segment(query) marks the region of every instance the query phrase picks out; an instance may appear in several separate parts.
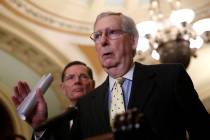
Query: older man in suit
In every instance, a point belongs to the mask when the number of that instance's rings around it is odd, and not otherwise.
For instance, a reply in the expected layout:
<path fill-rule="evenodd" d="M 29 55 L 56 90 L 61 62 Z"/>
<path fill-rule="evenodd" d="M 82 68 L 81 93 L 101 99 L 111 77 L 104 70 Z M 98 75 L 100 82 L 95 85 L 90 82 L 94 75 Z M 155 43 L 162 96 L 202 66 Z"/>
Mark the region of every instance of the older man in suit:
<path fill-rule="evenodd" d="M 149 133 L 145 134 L 145 139 L 178 140 L 182 140 L 187 139 L 186 131 L 188 134 L 189 138 L 193 140 L 210 139 L 210 124 L 209 115 L 199 98 L 191 80 L 182 65 L 178 64 L 143 65 L 133 61 L 138 40 L 138 33 L 134 21 L 130 18 L 120 13 L 108 12 L 100 14 L 97 18 L 94 25 L 94 31 L 91 35 L 91 39 L 95 42 L 96 50 L 98 57 L 103 68 L 107 73 L 108 75 L 105 81 L 98 87 L 89 94 L 83 97 L 77 102 L 78 112 L 73 125 L 71 133 L 71 138 L 76 140 L 88 138 L 94 136 L 112 132 L 113 122 L 113 116 L 126 111 L 135 107 L 139 112 L 143 113 L 150 129 Z M 39 105 L 45 101 L 39 96 L 37 96 Z M 41 110 L 41 107 L 36 113 L 38 114 Z"/>
<path fill-rule="evenodd" d="M 183 140 L 187 138 L 186 133 L 187 132 L 190 139 L 210 139 L 210 126 L 209 115 L 199 98 L 191 80 L 182 65 L 178 64 L 143 65 L 135 62 L 133 60 L 135 53 L 138 37 L 138 33 L 134 21 L 130 18 L 120 13 L 108 12 L 100 14 L 97 18 L 94 25 L 94 33 L 91 34 L 91 38 L 95 43 L 97 53 L 102 66 L 108 75 L 104 83 L 97 88 L 78 102 L 79 113 L 75 125 L 73 126 L 72 135 L 74 135 L 75 139 L 81 139 L 103 134 L 112 131 L 111 116 L 113 110 L 111 108 L 114 96 L 112 97 L 115 78 L 123 77 L 122 89 L 123 93 L 124 111 L 136 107 L 140 112 L 144 114 L 151 131 L 151 134 L 155 137 L 147 137 L 147 139 L 176 140 Z"/>

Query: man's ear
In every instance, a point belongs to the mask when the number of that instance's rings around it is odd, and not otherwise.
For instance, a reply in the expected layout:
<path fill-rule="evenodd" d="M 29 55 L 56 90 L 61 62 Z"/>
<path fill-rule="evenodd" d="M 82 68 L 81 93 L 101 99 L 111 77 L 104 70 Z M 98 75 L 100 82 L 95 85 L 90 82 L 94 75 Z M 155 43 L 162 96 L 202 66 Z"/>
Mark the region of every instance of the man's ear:
<path fill-rule="evenodd" d="M 136 50 L 138 43 L 138 38 L 137 38 L 133 36 L 132 37 L 133 42 L 132 46 L 133 50 Z"/>
<path fill-rule="evenodd" d="M 61 82 L 59 85 L 60 88 L 63 92 L 64 88 L 64 84 Z"/>
<path fill-rule="evenodd" d="M 94 90 L 95 86 L 95 80 L 92 80 L 92 87 Z"/>

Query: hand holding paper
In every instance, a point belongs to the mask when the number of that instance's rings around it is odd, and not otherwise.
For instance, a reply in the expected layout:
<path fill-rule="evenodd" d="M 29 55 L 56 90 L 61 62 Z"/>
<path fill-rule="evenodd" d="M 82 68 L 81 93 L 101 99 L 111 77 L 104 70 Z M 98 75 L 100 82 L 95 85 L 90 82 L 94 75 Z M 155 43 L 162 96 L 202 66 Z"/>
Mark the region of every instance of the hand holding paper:
<path fill-rule="evenodd" d="M 27 116 L 30 112 L 32 110 L 33 110 L 36 104 L 35 96 L 36 94 L 36 90 L 39 88 L 43 94 L 45 93 L 48 88 L 51 84 L 53 80 L 52 74 L 50 73 L 47 75 L 43 75 L 42 77 L 37 83 L 31 91 L 25 98 L 17 108 L 17 111 L 19 115 L 21 118 L 21 119 L 25 120 Z"/>

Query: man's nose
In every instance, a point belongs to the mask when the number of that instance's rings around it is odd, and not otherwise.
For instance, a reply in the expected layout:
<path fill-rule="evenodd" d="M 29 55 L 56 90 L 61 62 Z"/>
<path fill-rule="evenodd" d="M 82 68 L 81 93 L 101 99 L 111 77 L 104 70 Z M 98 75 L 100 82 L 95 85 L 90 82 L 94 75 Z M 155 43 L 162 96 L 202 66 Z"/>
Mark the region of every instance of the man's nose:
<path fill-rule="evenodd" d="M 75 82 L 80 82 L 81 78 L 79 76 L 75 76 L 75 80 L 74 78 Z"/>
<path fill-rule="evenodd" d="M 100 43 L 103 45 L 101 46 L 103 46 L 107 45 L 108 41 L 108 37 L 106 33 L 103 33 L 101 37 Z"/>

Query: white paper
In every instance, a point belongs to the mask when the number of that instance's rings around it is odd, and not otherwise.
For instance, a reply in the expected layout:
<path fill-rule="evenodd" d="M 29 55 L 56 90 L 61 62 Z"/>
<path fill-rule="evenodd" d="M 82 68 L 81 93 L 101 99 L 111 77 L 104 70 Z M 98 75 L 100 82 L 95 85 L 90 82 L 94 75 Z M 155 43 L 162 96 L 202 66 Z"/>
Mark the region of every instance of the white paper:
<path fill-rule="evenodd" d="M 36 91 L 39 87 L 41 91 L 44 94 L 48 88 L 51 84 L 53 80 L 52 74 L 50 73 L 46 75 L 44 75 L 42 76 L 40 80 L 39 80 L 31 91 L 27 96 L 17 108 L 17 111 L 22 120 L 25 120 L 27 116 L 32 109 L 34 109 L 34 108 L 36 104 L 35 95 L 36 95 Z"/>

